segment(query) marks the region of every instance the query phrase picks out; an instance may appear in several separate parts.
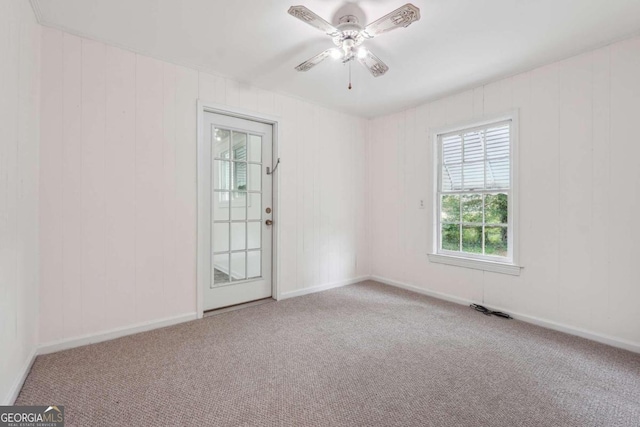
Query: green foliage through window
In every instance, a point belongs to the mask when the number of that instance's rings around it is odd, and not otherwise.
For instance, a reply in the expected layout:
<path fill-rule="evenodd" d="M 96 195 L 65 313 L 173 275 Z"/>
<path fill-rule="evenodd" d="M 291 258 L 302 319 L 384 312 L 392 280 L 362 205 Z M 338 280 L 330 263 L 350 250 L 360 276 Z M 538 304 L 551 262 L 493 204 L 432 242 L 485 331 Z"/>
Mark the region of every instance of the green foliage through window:
<path fill-rule="evenodd" d="M 508 250 L 508 196 L 504 192 L 496 194 L 487 194 L 443 195 L 441 199 L 441 238 L 442 244 L 441 249 L 452 251 L 483 254 L 483 237 L 484 239 L 484 255 L 507 256 Z M 460 221 L 460 212 L 462 212 L 462 221 Z"/>

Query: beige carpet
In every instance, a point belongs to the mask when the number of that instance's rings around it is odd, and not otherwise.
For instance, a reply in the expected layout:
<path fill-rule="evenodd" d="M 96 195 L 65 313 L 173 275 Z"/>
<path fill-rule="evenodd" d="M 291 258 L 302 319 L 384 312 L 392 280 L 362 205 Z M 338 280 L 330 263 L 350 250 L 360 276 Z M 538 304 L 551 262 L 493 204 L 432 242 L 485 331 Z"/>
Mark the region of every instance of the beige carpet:
<path fill-rule="evenodd" d="M 515 321 L 485 316 L 471 309 L 372 282 L 367 282 L 338 289 L 239 310 L 168 328 L 49 355 L 38 357 L 17 402 L 21 405 L 64 404 L 68 426 L 158 426 L 216 425 L 305 426 L 636 426 L 640 425 L 640 355 Z"/>

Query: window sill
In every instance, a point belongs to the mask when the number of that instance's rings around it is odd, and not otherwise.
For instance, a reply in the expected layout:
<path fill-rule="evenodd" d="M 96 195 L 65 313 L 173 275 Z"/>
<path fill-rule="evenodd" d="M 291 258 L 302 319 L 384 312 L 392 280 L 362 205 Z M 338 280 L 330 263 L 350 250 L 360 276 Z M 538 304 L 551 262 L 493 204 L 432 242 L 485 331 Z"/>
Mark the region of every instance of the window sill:
<path fill-rule="evenodd" d="M 481 270 L 517 276 L 519 276 L 522 267 L 514 264 L 503 263 L 490 261 L 473 259 L 439 254 L 428 254 L 429 259 L 431 262 Z"/>

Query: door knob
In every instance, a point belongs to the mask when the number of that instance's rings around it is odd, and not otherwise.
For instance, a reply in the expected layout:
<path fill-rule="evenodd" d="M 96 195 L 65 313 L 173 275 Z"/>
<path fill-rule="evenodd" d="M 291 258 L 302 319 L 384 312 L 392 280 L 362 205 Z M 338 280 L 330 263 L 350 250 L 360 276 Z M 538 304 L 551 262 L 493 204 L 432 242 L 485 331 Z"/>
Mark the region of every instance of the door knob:
<path fill-rule="evenodd" d="M 265 222 L 265 223 L 267 226 L 271 226 L 273 223 L 274 222 L 270 219 L 267 219 Z"/>

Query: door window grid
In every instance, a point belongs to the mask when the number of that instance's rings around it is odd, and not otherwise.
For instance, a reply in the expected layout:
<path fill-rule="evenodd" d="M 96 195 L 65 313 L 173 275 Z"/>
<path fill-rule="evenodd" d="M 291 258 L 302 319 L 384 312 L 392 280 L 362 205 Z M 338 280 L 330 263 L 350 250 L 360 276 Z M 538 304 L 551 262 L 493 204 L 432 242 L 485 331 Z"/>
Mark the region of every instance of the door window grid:
<path fill-rule="evenodd" d="M 213 133 L 215 140 L 219 131 L 229 134 L 229 144 L 234 144 L 234 135 L 244 135 L 244 142 L 227 150 L 217 152 L 218 156 L 214 155 L 214 164 L 218 164 L 218 170 L 212 172 L 218 174 L 219 186 L 224 189 L 217 189 L 214 183 L 214 198 L 221 202 L 219 206 L 230 210 L 244 208 L 244 219 L 234 219 L 230 211 L 227 219 L 220 220 L 213 218 L 213 224 L 228 224 L 228 243 L 226 250 L 218 251 L 213 250 L 214 266 L 210 288 L 218 287 L 261 278 L 261 264 L 262 232 L 261 228 L 262 170 L 261 136 L 254 134 L 219 128 L 214 128 Z M 244 244 L 243 249 L 233 249 L 233 224 L 244 224 Z M 249 224 L 258 224 L 258 244 L 250 245 Z M 234 260 L 241 259 L 236 255 L 242 255 L 244 274 L 234 279 Z M 257 219 L 252 219 L 249 211 L 254 199 L 257 195 Z M 258 185 L 258 190 L 250 189 L 249 184 L 252 173 L 257 175 Z M 226 273 L 215 268 L 216 260 L 222 259 L 226 267 Z M 249 263 L 250 258 L 253 262 L 251 267 Z M 212 234 L 212 242 L 216 241 Z M 258 167 L 251 168 L 250 164 Z M 253 149 L 259 153 L 252 153 Z M 233 202 L 241 200 L 239 204 Z M 215 212 L 213 205 L 211 210 Z"/>

